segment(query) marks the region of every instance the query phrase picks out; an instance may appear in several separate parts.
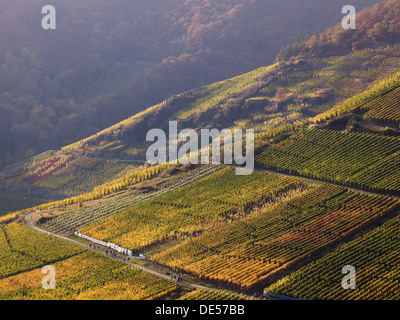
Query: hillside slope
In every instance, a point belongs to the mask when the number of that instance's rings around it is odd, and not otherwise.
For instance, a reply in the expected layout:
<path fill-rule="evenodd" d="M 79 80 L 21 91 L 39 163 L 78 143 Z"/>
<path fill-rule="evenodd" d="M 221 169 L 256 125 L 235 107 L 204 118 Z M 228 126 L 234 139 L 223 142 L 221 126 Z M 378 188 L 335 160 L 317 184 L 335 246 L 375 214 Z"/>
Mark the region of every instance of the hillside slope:
<path fill-rule="evenodd" d="M 320 1 L 232 0 L 215 1 L 183 0 L 146 1 L 140 0 L 127 1 L 119 0 L 111 2 L 103 0 L 69 1 L 54 0 L 51 4 L 57 9 L 57 29 L 49 31 L 41 30 L 41 6 L 48 5 L 47 1 L 5 0 L 1 3 L 0 26 L 0 131 L 0 168 L 12 163 L 50 149 L 55 149 L 86 137 L 175 94 L 249 71 L 260 66 L 271 64 L 281 46 L 293 41 L 299 32 L 304 37 L 332 25 L 341 19 L 341 7 L 346 4 L 343 0 Z M 379 0 L 357 0 L 356 5 L 360 11 L 362 7 L 372 5 Z"/>
<path fill-rule="evenodd" d="M 390 128 L 389 134 L 397 134 L 399 130 L 396 118 L 388 119 L 373 115 L 373 107 L 364 106 L 359 108 L 368 111 L 362 121 L 358 121 L 359 113 L 339 113 L 334 110 L 346 110 L 344 101 L 372 88 L 382 80 L 394 75 L 400 70 L 400 49 L 394 44 L 390 46 L 355 50 L 339 56 L 318 57 L 314 55 L 297 57 L 255 70 L 231 79 L 226 80 L 173 96 L 163 102 L 133 116 L 92 136 L 56 151 L 50 151 L 28 160 L 8 167 L 1 172 L 0 189 L 5 196 L 15 195 L 50 200 L 55 200 L 92 191 L 96 187 L 124 177 L 133 175 L 143 169 L 146 149 L 149 145 L 145 138 L 148 131 L 155 128 L 161 128 L 168 132 L 168 120 L 178 120 L 178 130 L 189 128 L 197 130 L 204 128 L 255 128 L 257 148 L 263 148 L 271 143 L 270 139 L 282 132 L 293 131 L 295 126 L 306 126 L 324 119 L 324 126 L 330 117 L 325 115 L 344 116 L 326 125 L 335 129 L 354 128 L 357 124 L 357 130 L 364 132 L 385 132 Z M 389 17 L 399 10 L 396 6 L 386 12 Z M 365 14 L 360 13 L 359 22 L 362 26 Z M 383 5 L 371 9 L 373 13 Z M 397 85 L 397 80 L 393 80 L 393 87 Z"/>
<path fill-rule="evenodd" d="M 182 93 L 78 142 L 7 167 L 0 174 L 0 187 L 4 197 L 27 194 L 41 195 L 48 200 L 53 196 L 61 199 L 0 218 L 0 258 L 4 275 L 0 282 L 0 297 L 48 298 L 54 296 L 34 289 L 30 283 L 35 277 L 39 266 L 53 261 L 65 276 L 59 279 L 62 290 L 54 293 L 61 298 L 107 297 L 111 291 L 116 298 L 154 298 L 239 297 L 264 291 L 266 298 L 335 299 L 399 299 L 400 152 L 400 48 L 397 42 L 384 39 L 359 47 L 356 43 L 370 33 L 369 26 L 362 31 L 346 30 L 347 42 L 332 55 L 322 50 L 315 52 L 299 47 L 292 57 L 236 77 Z M 252 175 L 237 176 L 233 165 L 175 165 L 171 163 L 149 167 L 145 162 L 146 134 L 152 128 L 168 129 L 169 120 L 177 120 L 180 128 L 250 128 L 256 131 L 256 166 Z M 392 0 L 359 14 L 360 26 L 370 25 L 364 19 L 375 12 L 382 22 L 396 21 L 400 9 Z M 226 294 L 209 294 L 201 289 L 185 295 L 184 287 L 172 282 L 175 273 L 180 273 L 191 287 L 216 288 L 231 291 Z M 343 291 L 344 266 L 353 266 L 356 271 L 356 289 Z M 55 238 L 61 235 L 86 248 L 90 248 L 110 256 L 103 258 Z M 94 272 L 84 284 L 77 278 L 82 274 L 70 265 L 87 266 Z M 142 275 L 110 259 L 126 261 L 130 259 L 145 271 Z M 45 238 L 49 239 L 45 246 L 36 247 Z M 9 289 L 9 283 L 17 283 L 15 291 Z M 38 234 L 39 229 L 51 235 Z M 334 28 L 331 34 L 342 31 Z M 121 283 L 121 275 L 128 281 Z M 117 255 L 110 248 L 120 251 Z"/>

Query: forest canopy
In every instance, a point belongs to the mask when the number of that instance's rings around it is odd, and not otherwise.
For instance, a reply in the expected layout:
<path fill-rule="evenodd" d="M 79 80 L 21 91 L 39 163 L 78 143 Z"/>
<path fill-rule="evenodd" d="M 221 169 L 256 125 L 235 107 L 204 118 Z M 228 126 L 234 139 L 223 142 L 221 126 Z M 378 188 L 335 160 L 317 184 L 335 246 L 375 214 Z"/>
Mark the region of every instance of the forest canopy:
<path fill-rule="evenodd" d="M 286 60 L 292 56 L 299 55 L 330 56 L 347 54 L 353 51 L 372 47 L 390 45 L 399 43 L 400 26 L 400 2 L 396 0 L 388 0 L 390 1 L 381 2 L 370 8 L 365 8 L 356 15 L 357 26 L 355 30 L 344 30 L 341 23 L 334 26 L 321 33 L 314 34 L 306 41 L 299 41 L 299 39 L 293 44 L 282 49 L 276 60 Z"/>

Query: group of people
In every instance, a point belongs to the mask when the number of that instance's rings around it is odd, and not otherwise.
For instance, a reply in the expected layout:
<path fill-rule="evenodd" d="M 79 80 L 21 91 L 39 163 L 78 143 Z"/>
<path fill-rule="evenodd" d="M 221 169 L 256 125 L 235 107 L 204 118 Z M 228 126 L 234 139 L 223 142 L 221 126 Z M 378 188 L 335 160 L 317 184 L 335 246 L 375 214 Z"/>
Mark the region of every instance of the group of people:
<path fill-rule="evenodd" d="M 172 275 L 171 276 L 171 280 L 173 280 L 173 279 L 177 281 L 178 282 L 182 282 L 183 280 L 183 275 L 181 274 L 177 275 L 176 273 Z"/>
<path fill-rule="evenodd" d="M 117 257 L 117 251 L 113 249 L 112 249 L 104 251 L 106 254 L 112 257 Z M 100 245 L 98 245 L 90 243 L 89 246 L 91 248 L 95 250 L 97 249 L 100 250 Z M 124 263 L 125 261 L 129 262 L 130 261 L 130 257 L 129 256 L 127 257 L 124 256 L 123 259 Z"/>
<path fill-rule="evenodd" d="M 90 242 L 89 247 L 92 248 L 96 250 L 96 249 L 100 249 L 100 245 L 97 245 L 97 248 L 96 245 L 96 244 L 91 245 L 93 244 L 91 243 Z"/>
<path fill-rule="evenodd" d="M 116 250 L 113 250 L 109 249 L 111 250 L 106 250 L 106 254 L 112 257 L 116 257 L 117 255 Z"/>

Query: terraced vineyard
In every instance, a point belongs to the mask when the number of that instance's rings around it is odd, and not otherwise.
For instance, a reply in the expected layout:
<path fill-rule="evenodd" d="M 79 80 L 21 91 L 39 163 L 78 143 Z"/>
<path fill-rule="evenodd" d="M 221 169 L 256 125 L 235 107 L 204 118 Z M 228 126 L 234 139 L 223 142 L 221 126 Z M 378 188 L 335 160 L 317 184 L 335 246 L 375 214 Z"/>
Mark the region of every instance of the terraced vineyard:
<path fill-rule="evenodd" d="M 17 223 L 13 223 L 8 225 L 0 225 L 0 278 L 8 277 L 22 272 L 27 271 L 71 257 L 83 252 L 82 248 L 76 245 L 72 245 L 66 242 L 52 236 L 35 232 L 23 225 Z"/>
<path fill-rule="evenodd" d="M 247 297 L 245 295 L 227 291 L 220 291 L 200 289 L 195 289 L 195 290 L 188 293 L 184 295 L 180 298 L 177 300 L 247 300 Z"/>
<path fill-rule="evenodd" d="M 200 98 L 189 104 L 186 108 L 183 108 L 174 116 L 178 119 L 184 119 L 196 114 L 206 111 L 209 109 L 218 107 L 221 108 L 226 104 L 230 102 L 232 96 L 242 94 L 247 91 L 257 87 L 257 80 L 268 75 L 270 73 L 276 68 L 277 64 L 266 67 L 263 67 L 242 75 L 230 79 L 215 83 L 199 90 L 196 94 L 200 94 Z"/>
<path fill-rule="evenodd" d="M 399 137 L 391 137 L 362 134 L 345 133 L 338 131 L 314 129 L 310 130 L 301 130 L 276 146 L 267 150 L 256 157 L 255 161 L 257 165 L 274 170 L 346 185 L 376 192 L 400 194 L 400 166 L 396 166 L 399 160 L 400 141 Z"/>
<path fill-rule="evenodd" d="M 126 299 L 133 300 L 158 299 L 166 296 L 178 289 L 178 285 L 170 281 L 162 279 L 144 272 L 131 266 L 126 265 L 121 262 L 111 259 L 97 253 L 86 251 L 70 258 L 61 260 L 52 264 L 56 271 L 56 290 L 44 290 L 41 286 L 43 275 L 38 267 L 44 265 L 38 263 L 35 269 L 0 279 L 0 300 L 26 299 L 41 300 L 53 300 L 57 299 L 68 300 L 74 299 L 79 300 L 122 300 Z M 29 240 L 35 239 L 35 236 L 41 236 L 36 233 L 30 236 Z M 53 251 L 59 250 L 59 245 L 53 247 Z"/>
<path fill-rule="evenodd" d="M 67 213 L 48 221 L 40 226 L 51 232 L 66 235 L 71 235 L 78 229 L 92 223 L 123 211 L 133 206 L 151 199 L 157 196 L 184 186 L 192 182 L 207 176 L 221 169 L 221 166 L 200 166 L 195 169 L 190 170 L 188 173 L 181 174 L 163 183 L 159 186 L 159 190 L 153 192 L 140 194 L 134 194 L 113 200 L 83 209 L 74 211 Z"/>
<path fill-rule="evenodd" d="M 63 207 L 74 204 L 99 199 L 112 193 L 120 191 L 134 184 L 136 184 L 152 178 L 170 167 L 169 163 L 163 165 L 159 165 L 147 168 L 139 168 L 132 170 L 125 171 L 126 175 L 123 174 L 123 177 L 119 177 L 115 180 L 109 181 L 102 185 L 98 185 L 94 188 L 92 192 L 87 193 L 61 200 L 40 205 L 34 208 L 38 211 L 43 211 L 51 208 L 58 207 Z"/>
<path fill-rule="evenodd" d="M 323 113 L 311 118 L 312 122 L 316 123 L 327 120 L 333 117 L 341 115 L 347 112 L 351 112 L 363 109 L 372 111 L 366 116 L 367 120 L 371 116 L 377 116 L 377 119 L 383 115 L 388 115 L 388 111 L 390 112 L 388 120 L 395 121 L 397 112 L 397 105 L 394 100 L 396 99 L 398 91 L 397 90 L 400 85 L 400 73 L 398 72 L 389 78 L 384 80 L 377 84 L 371 89 L 353 97 Z"/>
<path fill-rule="evenodd" d="M 367 103 L 361 106 L 360 110 L 365 112 L 363 117 L 368 120 L 374 120 L 387 121 L 400 122 L 400 87 L 395 89 Z"/>
<path fill-rule="evenodd" d="M 264 281 L 268 281 L 279 272 L 285 271 L 298 262 L 303 261 L 339 241 L 344 239 L 398 208 L 400 203 L 397 199 L 381 196 L 370 196 L 347 191 L 342 187 L 330 185 L 324 185 L 305 192 L 302 196 L 297 197 L 259 213 L 248 217 L 219 229 L 189 240 L 155 255 L 151 258 L 162 264 L 167 265 L 178 272 L 182 271 L 193 274 L 204 280 L 221 282 L 228 286 L 248 290 Z"/>
<path fill-rule="evenodd" d="M 346 112 L 362 112 L 365 120 L 370 120 L 386 121 L 400 123 L 400 108 L 399 104 L 400 90 L 400 74 L 397 73 L 390 78 L 383 80 L 372 89 L 349 99 L 342 104 L 332 109 L 313 118 L 312 121 L 317 122 L 331 118 L 331 117 L 340 115 Z M 364 72 L 358 70 L 353 73 L 353 76 L 363 76 Z M 399 64 L 399 59 L 396 58 L 395 63 Z M 378 78 L 376 74 L 373 78 Z"/>
<path fill-rule="evenodd" d="M 125 164 L 115 160 L 105 160 L 87 157 L 79 157 L 69 154 L 56 155 L 58 154 L 43 159 L 41 158 L 27 166 L 14 171 L 1 178 L 0 181 L 11 186 L 16 185 L 26 185 L 49 189 L 55 191 L 74 195 L 92 191 L 94 187 L 105 183 L 111 180 L 123 171 L 134 167 L 135 166 Z"/>
<path fill-rule="evenodd" d="M 49 189 L 54 191 L 66 193 L 70 195 L 74 195 L 89 192 L 95 187 L 110 181 L 123 171 L 134 167 L 115 160 L 107 160 L 85 157 L 76 157 L 70 155 L 60 157 L 56 156 L 46 159 L 41 162 L 32 164 L 32 171 L 21 173 L 16 173 L 14 178 L 10 182 L 12 183 L 22 177 L 25 182 L 36 187 Z M 6 176 L 6 182 L 8 183 Z"/>
<path fill-rule="evenodd" d="M 265 289 L 272 293 L 298 297 L 304 297 L 316 299 L 374 300 L 387 299 L 400 300 L 400 251 L 399 247 L 400 235 L 400 216 L 387 222 L 382 226 L 360 237 L 317 261 L 306 266 L 289 276 Z M 344 265 L 353 265 L 356 269 L 356 290 L 343 290 L 341 284 L 344 276 L 341 272 Z"/>
<path fill-rule="evenodd" d="M 246 215 L 246 210 L 256 205 L 260 205 L 268 199 L 274 199 L 291 190 L 305 187 L 298 179 L 255 172 L 248 176 L 235 176 L 235 168 L 226 168 L 210 176 L 199 180 L 179 189 L 172 191 L 141 204 L 80 229 L 79 232 L 97 239 L 114 243 L 126 248 L 137 250 L 168 240 L 177 239 L 183 239 L 189 236 L 196 236 L 207 230 L 215 229 L 232 222 Z"/>

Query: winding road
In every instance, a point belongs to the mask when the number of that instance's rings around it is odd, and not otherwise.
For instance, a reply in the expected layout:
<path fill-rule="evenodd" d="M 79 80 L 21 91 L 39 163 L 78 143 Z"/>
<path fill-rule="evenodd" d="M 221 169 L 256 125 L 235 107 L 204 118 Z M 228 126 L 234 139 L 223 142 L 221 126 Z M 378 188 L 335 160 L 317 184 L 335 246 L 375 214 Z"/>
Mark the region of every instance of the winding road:
<path fill-rule="evenodd" d="M 94 251 L 101 254 L 106 256 L 109 258 L 117 260 L 126 264 L 140 269 L 146 272 L 154 275 L 161 278 L 171 281 L 175 282 L 177 281 L 171 280 L 170 275 L 166 275 L 146 267 L 137 264 L 132 262 L 125 261 L 120 257 L 112 257 L 106 254 L 106 252 L 102 250 L 98 250 L 94 249 L 87 244 L 56 234 L 49 232 L 38 227 L 33 224 L 31 219 L 34 212 L 25 215 L 24 220 L 25 224 L 31 229 L 40 232 L 48 234 L 83 247 L 89 250 Z M 201 289 L 217 291 L 222 291 L 217 289 L 216 289 L 196 284 L 191 283 L 183 281 L 178 283 L 182 284 L 182 285 L 194 288 Z"/>

